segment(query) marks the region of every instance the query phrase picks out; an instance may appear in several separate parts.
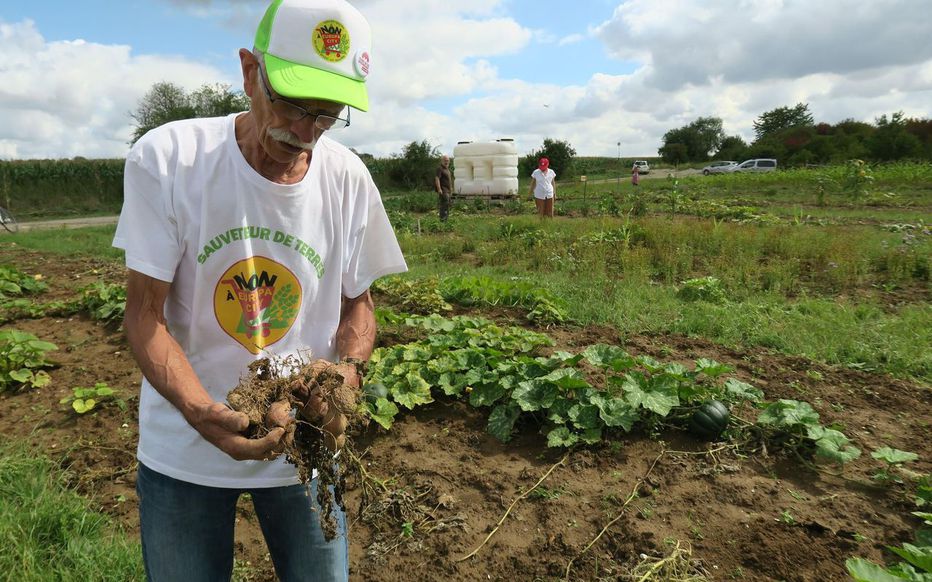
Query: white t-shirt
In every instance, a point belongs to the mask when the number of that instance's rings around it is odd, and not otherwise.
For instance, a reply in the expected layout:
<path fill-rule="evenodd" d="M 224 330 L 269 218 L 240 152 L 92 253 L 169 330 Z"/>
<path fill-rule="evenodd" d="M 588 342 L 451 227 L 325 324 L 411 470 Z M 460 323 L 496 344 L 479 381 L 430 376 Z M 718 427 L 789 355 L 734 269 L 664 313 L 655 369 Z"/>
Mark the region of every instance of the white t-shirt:
<path fill-rule="evenodd" d="M 531 176 L 535 181 L 534 197 L 540 199 L 548 199 L 554 197 L 554 189 L 553 180 L 555 180 L 556 174 L 552 169 L 548 168 L 545 174 L 538 168 L 533 171 Z"/>
<path fill-rule="evenodd" d="M 284 185 L 268 181 L 248 165 L 235 140 L 235 114 L 225 117 L 174 122 L 149 132 L 129 151 L 125 167 L 123 208 L 113 245 L 126 251 L 126 267 L 172 284 L 165 308 L 168 329 L 179 343 L 204 386 L 214 399 L 223 403 L 253 360 L 309 352 L 313 358 L 338 358 L 335 341 L 342 296 L 355 297 L 366 291 L 375 278 L 408 270 L 377 190 L 362 161 L 345 147 L 324 136 L 317 142 L 306 177 L 298 184 Z M 283 461 L 236 461 L 205 440 L 187 423 L 182 414 L 144 379 L 140 397 L 138 459 L 152 469 L 179 480 L 216 487 L 269 487 L 298 483 L 295 467 Z"/>

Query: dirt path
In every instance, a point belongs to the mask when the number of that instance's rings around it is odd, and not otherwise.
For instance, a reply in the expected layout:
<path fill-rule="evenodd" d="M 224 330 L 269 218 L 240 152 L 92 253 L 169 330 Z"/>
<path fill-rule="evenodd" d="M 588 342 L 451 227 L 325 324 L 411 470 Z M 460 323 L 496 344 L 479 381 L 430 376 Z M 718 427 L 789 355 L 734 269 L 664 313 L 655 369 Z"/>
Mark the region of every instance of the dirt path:
<path fill-rule="evenodd" d="M 117 216 L 103 216 L 99 217 L 88 217 L 68 219 L 46 220 L 42 221 L 24 222 L 19 224 L 20 231 L 26 231 L 44 229 L 66 229 L 115 224 L 119 217 Z"/>

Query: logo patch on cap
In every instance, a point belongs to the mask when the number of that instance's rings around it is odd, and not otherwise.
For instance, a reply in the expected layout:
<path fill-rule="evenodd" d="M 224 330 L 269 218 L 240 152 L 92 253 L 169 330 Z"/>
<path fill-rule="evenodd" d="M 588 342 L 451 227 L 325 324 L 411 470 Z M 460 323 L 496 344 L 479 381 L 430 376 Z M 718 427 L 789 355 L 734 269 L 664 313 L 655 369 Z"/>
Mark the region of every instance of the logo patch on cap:
<path fill-rule="evenodd" d="M 365 78 L 369 75 L 370 65 L 370 57 L 368 51 L 360 51 L 356 53 L 355 62 L 355 67 L 356 71 L 361 77 Z"/>
<path fill-rule="evenodd" d="M 332 20 L 327 20 L 317 25 L 314 30 L 313 37 L 314 48 L 321 57 L 330 62 L 338 62 L 343 60 L 348 54 L 350 47 L 350 39 L 349 34 L 344 25 L 338 21 Z"/>

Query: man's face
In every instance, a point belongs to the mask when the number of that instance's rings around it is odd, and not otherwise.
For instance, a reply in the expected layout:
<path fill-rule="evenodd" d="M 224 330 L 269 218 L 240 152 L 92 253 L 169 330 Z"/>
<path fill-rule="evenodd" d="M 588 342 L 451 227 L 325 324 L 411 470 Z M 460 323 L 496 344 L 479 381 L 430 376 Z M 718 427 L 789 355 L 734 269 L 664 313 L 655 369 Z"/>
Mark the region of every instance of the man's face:
<path fill-rule="evenodd" d="M 449 165 L 450 161 L 448 156 L 443 156 L 441 159 L 441 163 L 442 167 L 447 168 Z"/>
<path fill-rule="evenodd" d="M 324 131 L 317 122 L 319 115 L 334 117 L 344 117 L 346 113 L 344 104 L 322 100 L 312 99 L 304 100 L 283 98 L 275 93 L 269 85 L 263 69 L 257 62 L 252 69 L 253 90 L 250 96 L 252 104 L 251 110 L 255 118 L 260 143 L 267 155 L 277 162 L 288 163 L 298 158 L 302 153 L 310 152 Z M 302 110 L 310 114 L 300 119 L 294 119 Z"/>

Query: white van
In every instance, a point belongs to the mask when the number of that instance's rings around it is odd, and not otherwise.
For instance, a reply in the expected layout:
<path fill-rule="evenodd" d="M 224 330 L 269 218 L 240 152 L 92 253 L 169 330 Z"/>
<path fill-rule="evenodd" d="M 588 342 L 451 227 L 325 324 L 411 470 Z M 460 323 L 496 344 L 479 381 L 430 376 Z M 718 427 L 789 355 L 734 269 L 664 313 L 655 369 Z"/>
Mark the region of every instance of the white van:
<path fill-rule="evenodd" d="M 636 160 L 633 165 L 632 169 L 637 166 L 639 174 L 650 174 L 650 166 L 646 160 Z"/>
<path fill-rule="evenodd" d="M 766 172 L 775 171 L 777 168 L 777 159 L 751 159 L 744 162 L 734 168 L 731 172 Z"/>

